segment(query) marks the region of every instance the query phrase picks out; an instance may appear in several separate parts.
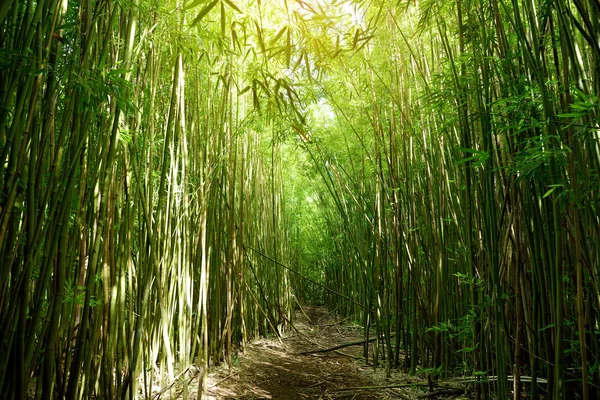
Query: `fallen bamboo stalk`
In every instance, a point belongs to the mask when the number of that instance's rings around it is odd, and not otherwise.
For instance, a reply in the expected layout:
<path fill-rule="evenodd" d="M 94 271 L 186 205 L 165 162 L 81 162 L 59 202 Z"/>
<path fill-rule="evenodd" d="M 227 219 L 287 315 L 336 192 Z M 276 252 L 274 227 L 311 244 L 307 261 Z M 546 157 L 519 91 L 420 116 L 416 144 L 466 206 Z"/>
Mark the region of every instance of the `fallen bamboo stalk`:
<path fill-rule="evenodd" d="M 482 382 L 498 381 L 498 376 L 466 376 L 464 377 L 448 378 L 445 382 L 475 383 Z M 528 376 L 521 376 L 519 379 L 521 383 L 532 383 L 532 377 Z M 548 382 L 546 378 L 537 377 L 536 379 L 537 383 L 542 384 L 547 384 Z M 506 377 L 506 381 L 514 381 L 514 375 L 510 375 Z"/>
<path fill-rule="evenodd" d="M 296 355 L 312 354 L 317 353 L 323 353 L 338 350 L 347 347 L 373 342 L 379 339 L 378 337 L 374 337 L 367 340 L 362 339 L 357 341 L 349 342 L 334 346 L 329 348 L 306 351 L 298 353 Z M 392 333 L 390 337 L 394 337 L 396 333 Z"/>
<path fill-rule="evenodd" d="M 439 396 L 456 396 L 465 393 L 465 389 L 449 388 L 445 388 L 443 389 L 437 390 L 417 397 L 420 398 L 431 398 Z"/>
<path fill-rule="evenodd" d="M 357 391 L 362 390 L 379 390 L 408 387 L 434 387 L 446 390 L 462 390 L 464 393 L 464 389 L 459 387 L 448 385 L 451 383 L 475 383 L 476 377 L 463 377 L 465 378 L 454 379 L 443 382 L 421 382 L 403 383 L 381 386 L 374 386 L 352 387 L 335 389 L 329 390 L 332 392 Z M 492 381 L 497 380 L 497 376 L 484 377 L 488 381 Z M 538 378 L 538 383 L 546 383 L 546 379 Z M 511 381 L 515 378 L 509 375 L 506 380 Z M 529 382 L 527 379 L 521 382 Z M 526 379 L 531 377 L 522 377 Z"/>
<path fill-rule="evenodd" d="M 343 352 L 338 350 L 335 350 L 335 353 L 340 355 L 358 360 L 365 362 L 365 358 L 361 356 L 356 356 L 349 354 Z"/>
<path fill-rule="evenodd" d="M 457 387 L 447 386 L 440 384 L 433 383 L 427 382 L 414 382 L 412 383 L 402 383 L 389 385 L 377 386 L 369 386 L 353 387 L 341 388 L 329 390 L 331 392 L 344 392 L 349 391 L 372 390 L 380 390 L 400 388 L 409 387 L 432 387 L 430 386 L 437 387 L 442 389 L 457 390 L 464 390 Z"/>

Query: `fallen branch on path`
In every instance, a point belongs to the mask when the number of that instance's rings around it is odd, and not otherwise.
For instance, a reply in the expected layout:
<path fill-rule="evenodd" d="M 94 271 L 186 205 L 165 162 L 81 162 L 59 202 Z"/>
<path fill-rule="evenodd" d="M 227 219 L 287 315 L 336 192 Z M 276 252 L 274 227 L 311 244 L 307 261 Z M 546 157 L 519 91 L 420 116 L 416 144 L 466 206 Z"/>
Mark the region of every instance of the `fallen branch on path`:
<path fill-rule="evenodd" d="M 428 382 L 415 382 L 411 383 L 403 383 L 390 385 L 378 386 L 371 386 L 353 387 L 341 388 L 329 390 L 331 392 L 344 392 L 349 391 L 372 390 L 380 390 L 401 388 L 410 387 L 430 387 L 432 383 Z M 447 390 L 463 390 L 462 388 L 447 386 L 441 383 L 435 384 L 434 382 L 433 386 L 441 388 Z"/>
<path fill-rule="evenodd" d="M 457 396 L 465 393 L 465 389 L 450 388 L 446 388 L 448 389 L 442 389 L 434 391 L 431 392 L 417 397 L 421 398 L 431 398 L 441 396 Z"/>
<path fill-rule="evenodd" d="M 378 390 L 393 389 L 409 387 L 428 387 L 431 391 L 434 387 L 440 389 L 423 395 L 419 398 L 430 398 L 443 395 L 458 395 L 465 392 L 465 388 L 454 386 L 458 383 L 475 383 L 477 377 L 462 377 L 438 382 L 420 382 L 404 383 L 382 386 L 348 387 L 346 388 L 332 389 L 329 391 L 334 392 L 358 391 L 365 390 Z M 487 377 L 487 381 L 493 381 L 497 380 L 497 376 Z M 537 379 L 542 383 L 546 383 L 547 381 L 541 377 Z M 508 382 L 513 380 L 513 376 L 508 376 L 507 378 Z M 530 377 L 526 377 L 526 382 L 530 382 Z"/>
<path fill-rule="evenodd" d="M 210 391 L 215 388 L 219 386 L 222 383 L 231 378 L 235 376 L 237 376 L 237 374 L 231 374 L 222 379 L 217 382 L 209 388 L 208 387 L 208 391 Z"/>
<path fill-rule="evenodd" d="M 366 358 L 360 356 L 356 356 L 342 352 L 336 349 L 334 350 L 337 354 L 344 356 L 355 359 L 364 361 L 365 359 Z M 298 335 L 303 339 L 312 344 L 316 346 L 319 346 L 320 344 L 316 342 L 311 340 L 305 335 L 298 331 Z M 302 352 L 300 353 L 296 353 L 296 355 L 309 354 L 314 352 Z"/>
<path fill-rule="evenodd" d="M 300 355 L 318 353 L 323 353 L 338 350 L 347 347 L 373 342 L 379 339 L 378 337 L 374 337 L 367 340 L 362 339 L 357 341 L 350 342 L 344 343 L 339 345 L 324 349 L 320 349 L 301 352 L 296 354 Z M 395 334 L 394 333 L 389 336 L 394 338 Z"/>
<path fill-rule="evenodd" d="M 365 362 L 365 358 L 361 356 L 356 356 L 349 354 L 343 352 L 338 350 L 335 350 L 335 354 L 336 352 L 337 354 L 351 358 Z"/>

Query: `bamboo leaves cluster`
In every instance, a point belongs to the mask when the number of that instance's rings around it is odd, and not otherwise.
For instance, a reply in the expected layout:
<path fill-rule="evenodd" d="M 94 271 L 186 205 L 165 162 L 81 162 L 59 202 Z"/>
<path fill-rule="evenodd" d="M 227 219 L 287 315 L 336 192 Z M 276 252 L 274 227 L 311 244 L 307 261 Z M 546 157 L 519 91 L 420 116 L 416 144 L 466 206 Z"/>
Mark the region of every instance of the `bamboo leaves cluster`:
<path fill-rule="evenodd" d="M 492 390 L 500 398 L 546 393 L 554 398 L 565 398 L 567 392 L 579 392 L 583 398 L 595 398 L 598 376 L 597 342 L 598 234 L 598 42 L 593 30 L 600 11 L 596 2 L 462 1 L 451 2 L 400 2 L 394 6 L 379 2 L 366 9 L 365 20 L 380 18 L 375 38 L 358 52 L 343 55 L 328 66 L 337 79 L 325 80 L 317 91 L 335 108 L 338 123 L 319 143 L 305 144 L 324 180 L 323 199 L 330 193 L 329 210 L 323 212 L 331 236 L 335 238 L 335 251 L 318 261 L 326 265 L 325 283 L 341 288 L 342 293 L 367 307 L 363 309 L 336 297 L 327 297 L 329 304 L 345 313 L 361 315 L 366 337 L 374 334 L 382 338 L 372 363 L 429 373 L 433 378 L 461 374 L 475 376 L 477 397 L 487 399 Z M 356 139 L 342 151 L 336 143 L 347 141 L 351 131 Z"/>
<path fill-rule="evenodd" d="M 290 318 L 289 285 L 286 271 L 279 271 L 277 282 L 264 279 L 277 267 L 244 252 L 244 241 L 267 250 L 283 262 L 289 257 L 280 201 L 283 182 L 275 173 L 280 155 L 263 149 L 264 136 L 248 120 L 255 112 L 251 93 L 239 93 L 248 80 L 218 41 L 201 44 L 201 38 L 213 35 L 216 27 L 212 22 L 190 23 L 186 7 L 178 2 L 170 12 L 155 2 L 136 0 L 122 2 L 46 0 L 2 3 L 0 25 L 1 64 L 0 69 L 0 153 L 2 168 L 0 179 L 0 300 L 0 393 L 6 399 L 43 398 L 148 398 L 194 364 L 206 377 L 209 367 L 226 360 L 231 366 L 233 352 L 251 336 L 285 328 Z M 259 269 L 256 280 L 251 276 L 251 268 Z"/>

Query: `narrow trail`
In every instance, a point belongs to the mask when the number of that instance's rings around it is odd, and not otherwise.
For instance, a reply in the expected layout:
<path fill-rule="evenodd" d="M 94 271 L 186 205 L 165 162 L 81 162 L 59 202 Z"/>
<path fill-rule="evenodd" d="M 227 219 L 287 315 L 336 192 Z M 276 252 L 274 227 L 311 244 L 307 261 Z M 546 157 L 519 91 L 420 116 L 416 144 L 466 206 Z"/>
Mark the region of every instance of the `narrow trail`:
<path fill-rule="evenodd" d="M 230 376 L 226 367 L 210 374 L 208 388 L 202 398 L 210 400 L 227 399 L 352 399 L 360 400 L 377 399 L 415 399 L 418 395 L 411 388 L 371 389 L 351 389 L 359 387 L 389 385 L 390 381 L 385 379 L 381 368 L 375 371 L 371 367 L 366 365 L 362 356 L 363 346 L 352 346 L 336 351 L 301 354 L 304 352 L 328 348 L 361 339 L 362 328 L 338 321 L 322 307 L 305 307 L 306 316 L 298 311 L 294 324 L 297 330 L 292 330 L 284 335 L 280 342 L 277 338 L 261 339 L 248 345 L 244 354 L 240 354 Z M 393 376 L 393 381 L 397 383 L 399 377 Z"/>

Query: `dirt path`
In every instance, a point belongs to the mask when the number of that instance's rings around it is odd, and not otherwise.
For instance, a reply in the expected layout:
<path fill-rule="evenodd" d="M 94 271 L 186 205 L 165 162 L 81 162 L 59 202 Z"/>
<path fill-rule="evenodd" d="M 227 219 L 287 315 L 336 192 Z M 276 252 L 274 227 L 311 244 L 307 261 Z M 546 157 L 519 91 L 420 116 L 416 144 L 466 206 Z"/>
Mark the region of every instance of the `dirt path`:
<path fill-rule="evenodd" d="M 293 330 L 284 335 L 280 342 L 277 338 L 261 339 L 248 345 L 244 355 L 240 354 L 230 376 L 226 368 L 214 372 L 209 376 L 208 387 L 202 398 L 210 400 L 225 399 L 352 399 L 360 400 L 375 399 L 412 399 L 417 397 L 407 389 L 360 390 L 340 391 L 345 388 L 386 385 L 382 370 L 374 372 L 372 367 L 368 367 L 359 359 L 362 354 L 362 345 L 345 348 L 339 352 L 331 352 L 308 354 L 298 354 L 307 351 L 328 348 L 336 345 L 361 339 L 361 328 L 347 324 L 340 324 L 324 308 L 308 307 L 304 309 L 308 318 L 299 312 L 294 323 L 299 332 Z"/>

